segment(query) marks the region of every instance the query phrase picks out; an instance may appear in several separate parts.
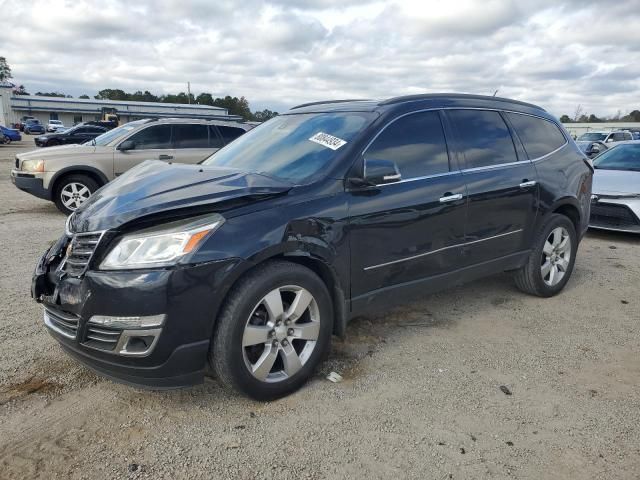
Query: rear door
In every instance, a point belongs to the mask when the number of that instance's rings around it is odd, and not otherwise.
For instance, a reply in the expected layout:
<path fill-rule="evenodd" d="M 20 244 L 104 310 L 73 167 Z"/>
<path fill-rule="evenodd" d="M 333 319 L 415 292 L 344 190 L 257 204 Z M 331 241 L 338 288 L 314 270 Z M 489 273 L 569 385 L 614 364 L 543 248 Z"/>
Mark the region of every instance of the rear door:
<path fill-rule="evenodd" d="M 447 116 L 454 128 L 456 148 L 464 164 L 462 172 L 466 181 L 468 197 L 468 214 L 465 239 L 466 244 L 463 253 L 464 263 L 468 266 L 503 257 L 528 249 L 531 242 L 538 206 L 538 191 L 536 171 L 518 142 L 519 155 L 509 128 L 500 112 L 491 110 L 470 109 L 446 110 Z"/>
<path fill-rule="evenodd" d="M 401 175 L 400 182 L 349 190 L 349 198 L 352 286 L 352 298 L 357 301 L 365 299 L 368 293 L 452 271 L 459 267 L 464 234 L 466 210 L 466 192 L 464 179 L 454 158 L 449 155 L 439 111 L 424 111 L 403 116 L 389 123 L 364 152 L 364 159 L 391 160 L 395 162 Z"/>
<path fill-rule="evenodd" d="M 211 129 L 209 125 L 199 123 L 174 124 L 172 137 L 174 150 L 174 161 L 182 163 L 196 164 L 203 160 L 216 151 L 221 145 L 221 141 L 216 132 Z"/>
<path fill-rule="evenodd" d="M 146 160 L 153 160 L 172 161 L 174 157 L 174 151 L 171 145 L 171 124 L 155 124 L 142 129 L 134 133 L 121 141 L 131 140 L 134 144 L 134 149 L 123 151 L 116 149 L 114 153 L 114 174 L 117 176 L 131 168 Z"/>

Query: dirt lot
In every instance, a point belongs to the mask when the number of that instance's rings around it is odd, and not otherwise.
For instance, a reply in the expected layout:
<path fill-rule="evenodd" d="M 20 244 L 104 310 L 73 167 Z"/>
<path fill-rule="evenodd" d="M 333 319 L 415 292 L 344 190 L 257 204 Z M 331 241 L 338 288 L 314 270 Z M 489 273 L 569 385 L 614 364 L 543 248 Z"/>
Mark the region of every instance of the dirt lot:
<path fill-rule="evenodd" d="M 142 391 L 101 379 L 65 356 L 43 327 L 41 308 L 29 298 L 30 275 L 37 259 L 48 243 L 62 234 L 64 217 L 51 204 L 16 190 L 8 177 L 16 150 L 34 145 L 30 137 L 20 145 L 0 146 L 0 291 L 0 478 L 296 478 L 364 478 L 481 479 L 486 478 L 623 479 L 640 477 L 640 237 L 590 232 L 581 246 L 574 276 L 561 296 L 544 300 L 518 293 L 506 274 L 438 294 L 373 318 L 353 320 L 345 342 L 335 341 L 330 359 L 310 384 L 293 396 L 273 403 L 259 403 L 224 392 L 212 378 L 196 388 L 165 392 Z M 346 377 L 339 385 L 328 382 L 324 376 L 333 369 Z"/>

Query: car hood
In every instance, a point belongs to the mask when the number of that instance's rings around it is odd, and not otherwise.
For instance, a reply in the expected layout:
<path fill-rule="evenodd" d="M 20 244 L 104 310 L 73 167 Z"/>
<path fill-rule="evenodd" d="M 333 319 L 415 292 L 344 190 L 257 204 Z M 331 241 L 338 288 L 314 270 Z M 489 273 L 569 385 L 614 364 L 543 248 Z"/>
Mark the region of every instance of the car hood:
<path fill-rule="evenodd" d="M 96 147 L 92 145 L 72 144 L 67 145 L 63 145 L 34 150 L 28 152 L 17 154 L 17 157 L 22 160 L 30 159 L 31 158 L 44 159 L 67 155 L 71 154 L 76 155 L 92 154 L 96 151 Z"/>
<path fill-rule="evenodd" d="M 619 196 L 622 195 L 640 195 L 640 172 L 621 170 L 614 170 L 596 169 L 594 174 L 592 191 L 594 194 Z"/>
<path fill-rule="evenodd" d="M 69 227 L 72 232 L 83 232 L 107 230 L 118 227 L 132 220 L 158 213 L 163 213 L 193 207 L 216 205 L 229 200 L 245 197 L 257 198 L 261 196 L 283 193 L 291 189 L 293 184 L 260 174 L 244 172 L 238 170 L 199 165 L 169 164 L 159 161 L 149 160 L 128 171 L 96 192 L 72 215 Z"/>

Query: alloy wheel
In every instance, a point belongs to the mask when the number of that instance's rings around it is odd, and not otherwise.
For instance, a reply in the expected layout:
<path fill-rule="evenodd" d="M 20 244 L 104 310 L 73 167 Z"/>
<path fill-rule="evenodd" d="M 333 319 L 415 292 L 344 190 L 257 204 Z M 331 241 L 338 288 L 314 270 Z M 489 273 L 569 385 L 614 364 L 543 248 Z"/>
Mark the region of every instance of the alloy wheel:
<path fill-rule="evenodd" d="M 76 210 L 79 206 L 91 196 L 91 192 L 87 186 L 81 183 L 76 182 L 72 182 L 65 185 L 60 192 L 61 201 L 65 207 L 72 211 Z"/>
<path fill-rule="evenodd" d="M 242 341 L 243 355 L 246 367 L 256 379 L 265 382 L 280 382 L 293 376 L 306 364 L 315 349 L 320 332 L 320 317 L 318 304 L 312 294 L 301 286 L 287 285 L 272 290 L 263 297 L 254 308 L 245 326 Z"/>
<path fill-rule="evenodd" d="M 543 280 L 545 284 L 552 287 L 558 284 L 562 280 L 566 273 L 571 260 L 571 249 L 572 249 L 570 236 L 566 228 L 560 226 L 555 228 L 551 231 L 544 244 L 541 262 L 541 272 Z"/>

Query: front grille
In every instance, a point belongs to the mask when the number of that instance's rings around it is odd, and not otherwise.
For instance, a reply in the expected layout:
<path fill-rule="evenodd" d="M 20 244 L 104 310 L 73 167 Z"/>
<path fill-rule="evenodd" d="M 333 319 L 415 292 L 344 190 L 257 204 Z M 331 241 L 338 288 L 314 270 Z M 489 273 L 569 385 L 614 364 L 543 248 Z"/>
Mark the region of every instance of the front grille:
<path fill-rule="evenodd" d="M 113 351 L 116 346 L 120 337 L 122 330 L 114 328 L 102 326 L 103 325 L 97 326 L 90 323 L 87 323 L 84 345 L 101 350 Z"/>
<path fill-rule="evenodd" d="M 78 277 L 84 274 L 99 243 L 102 237 L 103 232 L 91 232 L 89 233 L 80 233 L 74 235 L 67 249 L 67 254 L 64 260 L 64 271 L 69 275 Z"/>
<path fill-rule="evenodd" d="M 625 205 L 598 203 L 593 203 L 591 207 L 590 225 L 597 227 L 623 229 L 630 229 L 634 230 L 640 228 L 640 221 L 632 211 Z"/>
<path fill-rule="evenodd" d="M 44 312 L 45 324 L 58 333 L 70 339 L 75 339 L 77 335 L 79 319 L 78 316 L 49 307 L 46 307 Z"/>

